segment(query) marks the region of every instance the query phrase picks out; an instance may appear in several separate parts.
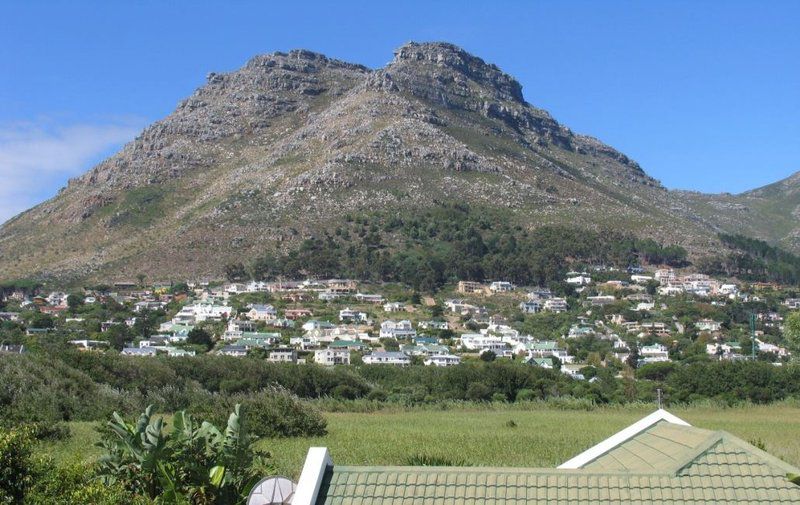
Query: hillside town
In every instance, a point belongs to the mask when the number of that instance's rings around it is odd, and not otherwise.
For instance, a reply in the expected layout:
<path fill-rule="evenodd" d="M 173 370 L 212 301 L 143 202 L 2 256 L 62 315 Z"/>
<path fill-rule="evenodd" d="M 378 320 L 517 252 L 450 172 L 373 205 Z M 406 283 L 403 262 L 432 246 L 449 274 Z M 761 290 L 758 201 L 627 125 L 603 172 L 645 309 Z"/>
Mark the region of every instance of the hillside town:
<path fill-rule="evenodd" d="M 789 359 L 790 351 L 782 337 L 782 325 L 788 312 L 800 309 L 800 297 L 788 288 L 768 283 L 747 284 L 674 269 L 618 269 L 597 266 L 567 273 L 562 282 L 546 287 L 517 286 L 503 280 L 487 282 L 459 281 L 434 296 L 420 294 L 398 284 L 373 284 L 341 279 L 165 283 L 123 282 L 78 290 L 50 291 L 35 287 L 6 286 L 2 291 L 2 353 L 25 353 L 27 346 L 50 339 L 64 339 L 79 350 L 89 352 L 114 352 L 142 358 L 191 356 L 205 352 L 237 357 L 254 357 L 272 362 L 321 365 L 456 366 L 465 360 L 513 359 L 560 372 L 579 380 L 587 379 L 586 367 L 638 368 L 650 364 L 684 360 L 766 360 L 778 366 Z"/>

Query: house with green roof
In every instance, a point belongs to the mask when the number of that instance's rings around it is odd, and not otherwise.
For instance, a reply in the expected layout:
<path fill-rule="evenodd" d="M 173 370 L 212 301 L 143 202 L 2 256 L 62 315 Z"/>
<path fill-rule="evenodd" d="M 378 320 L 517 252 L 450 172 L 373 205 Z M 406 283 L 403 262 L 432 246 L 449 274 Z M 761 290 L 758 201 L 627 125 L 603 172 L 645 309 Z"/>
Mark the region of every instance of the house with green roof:
<path fill-rule="evenodd" d="M 368 346 L 359 341 L 351 340 L 337 340 L 332 342 L 328 346 L 328 348 L 333 349 L 345 349 L 355 351 L 361 351 L 367 348 Z"/>
<path fill-rule="evenodd" d="M 310 448 L 292 500 L 292 505 L 412 505 L 435 504 L 447 505 L 488 504 L 494 505 L 551 503 L 576 504 L 729 504 L 800 503 L 800 487 L 789 480 L 788 475 L 800 473 L 797 468 L 724 431 L 715 431 L 694 427 L 662 409 L 655 412 L 569 460 L 557 468 L 428 467 L 376 466 L 341 466 L 334 463 L 325 447 Z"/>

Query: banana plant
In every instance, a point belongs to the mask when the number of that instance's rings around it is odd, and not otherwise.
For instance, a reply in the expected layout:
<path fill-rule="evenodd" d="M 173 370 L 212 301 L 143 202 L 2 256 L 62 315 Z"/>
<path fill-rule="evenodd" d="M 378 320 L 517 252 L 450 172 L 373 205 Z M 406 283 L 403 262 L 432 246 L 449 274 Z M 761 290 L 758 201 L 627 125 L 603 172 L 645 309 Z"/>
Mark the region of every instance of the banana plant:
<path fill-rule="evenodd" d="M 121 481 L 132 490 L 148 497 L 159 503 L 200 505 L 213 503 L 225 505 L 241 503 L 251 488 L 268 470 L 266 463 L 267 454 L 255 452 L 252 447 L 255 439 L 244 430 L 241 421 L 240 406 L 236 405 L 223 432 L 209 422 L 196 423 L 191 415 L 183 411 L 176 413 L 169 431 L 165 430 L 163 419 L 153 417 L 152 406 L 147 408 L 135 423 L 127 423 L 122 417 L 115 413 L 108 425 L 101 445 L 108 453 L 100 460 L 101 472 L 108 480 Z"/>

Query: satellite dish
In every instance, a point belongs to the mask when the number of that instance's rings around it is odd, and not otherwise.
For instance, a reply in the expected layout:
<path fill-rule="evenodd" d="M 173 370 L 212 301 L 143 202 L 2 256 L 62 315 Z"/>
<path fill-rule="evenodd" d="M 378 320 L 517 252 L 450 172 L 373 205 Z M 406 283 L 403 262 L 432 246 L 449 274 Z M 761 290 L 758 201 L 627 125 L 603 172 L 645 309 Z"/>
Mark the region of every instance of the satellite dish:
<path fill-rule="evenodd" d="M 279 476 L 265 478 L 258 482 L 251 491 L 247 500 L 247 505 L 290 505 L 292 501 L 296 487 L 295 483 L 287 478 Z"/>

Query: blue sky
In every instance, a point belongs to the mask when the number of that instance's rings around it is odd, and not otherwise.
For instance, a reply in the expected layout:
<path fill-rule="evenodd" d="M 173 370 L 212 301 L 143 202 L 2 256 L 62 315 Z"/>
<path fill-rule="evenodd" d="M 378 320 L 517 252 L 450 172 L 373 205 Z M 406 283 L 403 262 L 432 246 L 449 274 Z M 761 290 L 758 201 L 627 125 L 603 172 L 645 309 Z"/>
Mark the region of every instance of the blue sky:
<path fill-rule="evenodd" d="M 69 177 L 76 176 L 132 138 L 143 126 L 168 114 L 179 101 L 204 82 L 207 73 L 234 70 L 256 54 L 302 47 L 376 68 L 391 60 L 393 50 L 408 40 L 454 42 L 520 79 L 526 99 L 577 132 L 593 135 L 629 155 L 668 187 L 715 192 L 738 192 L 778 180 L 800 169 L 800 2 L 683 1 L 661 2 L 530 1 L 524 2 L 266 2 L 224 1 L 115 2 L 7 0 L 0 3 L 0 222 L 56 193 Z"/>

